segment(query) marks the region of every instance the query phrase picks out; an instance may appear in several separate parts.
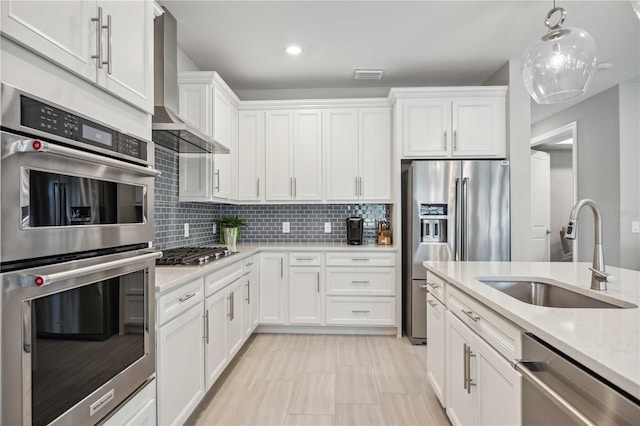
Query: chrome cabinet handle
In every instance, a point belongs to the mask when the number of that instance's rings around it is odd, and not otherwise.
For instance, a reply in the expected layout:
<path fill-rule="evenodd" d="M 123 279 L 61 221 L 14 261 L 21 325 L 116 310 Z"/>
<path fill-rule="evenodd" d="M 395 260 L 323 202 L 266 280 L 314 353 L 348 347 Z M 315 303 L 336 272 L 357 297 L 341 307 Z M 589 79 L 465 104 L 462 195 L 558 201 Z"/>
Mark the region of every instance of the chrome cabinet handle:
<path fill-rule="evenodd" d="M 279 259 L 281 260 L 281 278 L 283 278 L 283 258 Z"/>
<path fill-rule="evenodd" d="M 21 277 L 29 283 L 39 287 L 48 285 L 65 280 L 85 276 L 94 273 L 100 272 L 118 267 L 130 265 L 135 263 L 152 259 L 156 259 L 162 257 L 162 252 L 158 251 L 155 251 L 126 259 L 121 259 L 109 262 L 61 272 L 47 275 L 24 275 Z"/>
<path fill-rule="evenodd" d="M 260 195 L 260 180 L 259 176 L 256 180 L 256 195 L 259 199 Z"/>
<path fill-rule="evenodd" d="M 229 321 L 233 321 L 233 300 L 232 302 L 233 291 L 232 294 L 231 292 L 227 298 L 228 303 L 229 301 L 229 305 L 228 307 L 229 311 L 227 315 L 228 319 L 229 317 Z"/>
<path fill-rule="evenodd" d="M 431 306 L 435 308 L 436 306 L 437 308 L 437 304 L 434 302 L 430 300 L 427 300 L 427 303 Z"/>
<path fill-rule="evenodd" d="M 470 376 L 471 372 L 470 367 L 471 369 L 470 363 L 471 358 L 477 356 L 471 351 L 471 347 L 468 345 L 466 345 L 466 351 L 465 355 L 466 363 L 466 373 L 467 371 L 466 387 L 467 393 L 470 394 L 471 392 L 471 386 L 476 386 L 476 383 L 474 383 Z"/>
<path fill-rule="evenodd" d="M 468 310 L 469 311 L 461 310 L 462 314 L 463 313 L 475 322 L 477 322 L 482 318 L 479 316 L 475 316 L 473 312 L 474 311 Z"/>
<path fill-rule="evenodd" d="M 196 295 L 196 293 L 192 293 L 190 294 L 186 294 L 186 295 L 179 298 L 179 302 L 182 303 L 190 299 Z"/>
<path fill-rule="evenodd" d="M 315 258 L 295 258 L 296 261 L 315 261 Z"/>
<path fill-rule="evenodd" d="M 568 401 L 534 374 L 525 364 L 534 364 L 534 363 L 519 361 L 515 365 L 515 369 L 520 372 L 525 379 L 541 392 L 549 396 L 552 401 L 560 408 L 580 423 L 589 426 L 595 426 L 595 424 L 589 419 L 577 408 Z"/>
<path fill-rule="evenodd" d="M 219 192 L 220 190 L 220 170 L 218 169 L 216 169 L 215 176 L 216 176 L 216 180 L 217 184 L 216 185 L 215 190 Z"/>
<path fill-rule="evenodd" d="M 352 284 L 368 284 L 371 282 L 368 280 L 352 280 Z"/>
<path fill-rule="evenodd" d="M 447 149 L 447 130 L 444 130 L 444 146 L 443 151 L 446 151 Z"/>
<path fill-rule="evenodd" d="M 248 267 L 253 265 L 254 263 L 252 262 L 248 262 L 244 265 Z"/>
<path fill-rule="evenodd" d="M 293 177 L 290 177 L 290 196 L 293 197 Z"/>
<path fill-rule="evenodd" d="M 453 133 L 453 150 L 456 151 L 457 149 L 457 130 L 454 130 Z"/>
<path fill-rule="evenodd" d="M 293 177 L 293 196 L 296 197 L 297 197 L 297 178 L 295 177 Z"/>
<path fill-rule="evenodd" d="M 320 293 L 320 273 L 318 270 L 317 275 L 317 292 Z"/>
<path fill-rule="evenodd" d="M 427 281 L 427 285 L 428 285 L 435 290 L 439 288 L 439 285 L 436 284 L 430 281 Z"/>
<path fill-rule="evenodd" d="M 139 175 L 152 176 L 156 176 L 160 174 L 158 170 L 151 168 L 130 164 L 123 161 L 114 159 L 78 150 L 61 146 L 35 139 L 26 139 L 13 142 L 10 152 L 14 153 L 18 152 L 23 153 L 46 153 L 54 155 L 62 156 L 78 160 L 96 163 L 101 166 L 105 165 L 115 167 L 126 170 Z"/>
<path fill-rule="evenodd" d="M 91 58 L 96 60 L 96 64 L 98 69 L 103 69 L 102 52 L 102 36 L 101 38 L 103 26 L 102 19 L 102 7 L 98 7 L 98 16 L 94 18 L 90 18 L 92 22 L 96 22 L 96 54 L 92 55 Z"/>
<path fill-rule="evenodd" d="M 427 285 L 425 284 L 419 284 L 419 288 L 422 289 L 427 289 Z"/>
<path fill-rule="evenodd" d="M 107 65 L 107 72 L 110 76 L 112 73 L 112 32 L 111 15 L 107 15 L 107 26 L 105 27 L 107 31 L 107 61 L 102 61 L 102 65 Z"/>
<path fill-rule="evenodd" d="M 353 258 L 350 260 L 355 261 L 367 261 L 367 262 L 371 260 L 370 258 Z"/>
<path fill-rule="evenodd" d="M 352 313 L 368 313 L 371 311 L 367 310 L 352 310 Z"/>
<path fill-rule="evenodd" d="M 204 317 L 203 315 L 205 327 L 205 332 L 204 337 L 206 344 L 209 344 L 209 310 L 206 310 L 205 313 Z"/>
<path fill-rule="evenodd" d="M 355 179 L 355 195 L 356 197 L 359 196 L 359 190 L 358 181 L 358 177 L 353 178 Z"/>
<path fill-rule="evenodd" d="M 463 389 L 467 389 L 468 380 L 467 359 L 467 344 L 463 342 Z"/>
<path fill-rule="evenodd" d="M 247 302 L 247 304 L 250 304 L 250 281 L 248 280 L 246 284 L 247 292 L 247 298 L 245 299 Z"/>

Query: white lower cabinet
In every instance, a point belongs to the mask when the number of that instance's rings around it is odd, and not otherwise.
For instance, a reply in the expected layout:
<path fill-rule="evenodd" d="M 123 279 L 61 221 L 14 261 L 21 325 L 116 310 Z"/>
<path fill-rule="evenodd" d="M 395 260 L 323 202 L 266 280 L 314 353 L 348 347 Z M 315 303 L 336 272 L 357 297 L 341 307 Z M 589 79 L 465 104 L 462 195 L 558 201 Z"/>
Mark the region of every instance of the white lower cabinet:
<path fill-rule="evenodd" d="M 451 312 L 446 312 L 447 368 L 447 387 L 446 385 L 447 401 L 446 411 L 453 425 L 521 425 L 521 390 L 520 375 L 505 359 L 474 333 Z"/>
<path fill-rule="evenodd" d="M 227 340 L 226 331 L 227 300 L 225 291 L 221 291 L 207 298 L 205 305 L 205 317 L 207 321 L 207 326 L 205 342 L 205 362 L 206 388 L 209 389 L 220 375 L 229 361 L 226 344 Z"/>
<path fill-rule="evenodd" d="M 446 309 L 444 305 L 430 293 L 427 293 L 426 319 L 427 335 L 427 377 L 438 399 L 443 406 L 447 405 L 445 397 L 445 379 L 446 365 L 445 346 L 446 342 L 445 335 L 446 328 L 445 321 L 445 315 Z"/>
<path fill-rule="evenodd" d="M 321 271 L 321 267 L 308 267 L 302 266 L 289 268 L 289 323 L 294 324 L 320 324 L 322 321 L 322 308 Z"/>
<path fill-rule="evenodd" d="M 242 280 L 238 279 L 226 289 L 227 297 L 226 297 L 228 308 L 226 316 L 226 333 L 227 341 L 226 343 L 229 359 L 232 359 L 234 355 L 238 352 L 244 342 L 242 328 Z"/>
<path fill-rule="evenodd" d="M 156 380 L 154 379 L 147 384 L 134 396 L 123 405 L 117 408 L 115 413 L 104 422 L 101 426 L 154 426 L 157 424 L 156 417 Z"/>
<path fill-rule="evenodd" d="M 158 343 L 157 360 L 158 399 L 158 424 L 165 425 L 183 424 L 201 399 L 205 393 L 203 309 L 202 302 L 162 326 L 158 329 L 157 336 Z"/>
<path fill-rule="evenodd" d="M 283 253 L 268 253 L 260 253 L 260 276 L 259 280 L 260 286 L 260 324 L 284 324 L 285 320 L 285 294 L 288 271 L 287 260 L 287 255 Z"/>
<path fill-rule="evenodd" d="M 258 281 L 259 267 L 259 256 L 257 255 L 245 260 L 244 269 L 244 274 L 241 279 L 242 287 L 242 320 L 243 338 L 248 338 L 258 325 L 259 321 L 259 294 L 258 290 L 259 285 Z"/>
<path fill-rule="evenodd" d="M 249 337 L 258 321 L 258 295 L 257 282 L 245 292 L 247 280 L 257 274 L 257 269 L 248 270 L 243 276 L 244 262 L 251 262 L 252 257 L 228 265 L 202 278 L 190 282 L 159 296 L 157 300 L 157 341 L 158 425 L 179 425 L 185 422 Z M 248 331 L 244 329 L 244 303 L 248 294 L 254 300 L 248 315 L 253 325 Z"/>

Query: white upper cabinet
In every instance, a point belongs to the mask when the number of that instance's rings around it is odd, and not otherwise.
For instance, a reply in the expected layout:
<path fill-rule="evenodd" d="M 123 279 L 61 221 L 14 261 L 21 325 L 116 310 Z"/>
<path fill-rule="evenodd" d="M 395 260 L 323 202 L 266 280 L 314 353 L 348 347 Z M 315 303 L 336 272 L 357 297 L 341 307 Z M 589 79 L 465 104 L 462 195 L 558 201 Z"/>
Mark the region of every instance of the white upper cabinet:
<path fill-rule="evenodd" d="M 153 33 L 154 1 L 52 1 L 34 2 L 12 0 L 3 2 L 1 10 L 1 26 L 3 34 L 66 69 L 90 81 L 138 108 L 149 113 L 153 112 Z"/>
<path fill-rule="evenodd" d="M 490 97 L 488 98 L 469 98 L 455 99 L 452 103 L 453 140 L 452 151 L 453 156 L 504 157 L 506 144 L 505 103 L 504 97 Z"/>
<path fill-rule="evenodd" d="M 421 156 L 428 157 L 447 156 L 449 151 L 451 134 L 451 101 L 444 99 L 421 99 L 419 100 L 408 100 L 402 103 L 402 131 L 403 151 L 406 156 Z"/>
<path fill-rule="evenodd" d="M 359 164 L 358 168 L 360 173 L 359 192 L 359 200 L 364 201 L 388 201 L 391 197 L 391 179 L 390 175 L 391 159 L 390 126 L 390 108 L 371 108 L 369 109 L 360 109 L 358 114 L 359 122 Z"/>
<path fill-rule="evenodd" d="M 236 200 L 238 191 L 237 175 L 238 171 L 238 110 L 237 105 L 239 101 L 216 72 L 186 72 L 179 75 L 179 115 L 187 122 L 230 149 L 230 154 L 180 154 L 180 201 L 208 201 L 212 202 Z"/>
<path fill-rule="evenodd" d="M 239 114 L 238 163 L 238 199 L 242 201 L 259 201 L 264 199 L 264 158 L 265 124 L 265 115 L 264 111 L 241 111 Z"/>
<path fill-rule="evenodd" d="M 265 169 L 266 201 L 274 201 L 291 200 L 293 197 L 293 163 L 292 156 L 293 134 L 293 112 L 288 110 L 283 111 L 266 111 L 266 118 Z"/>
<path fill-rule="evenodd" d="M 327 201 L 336 201 L 353 200 L 358 198 L 358 113 L 357 109 L 337 109 L 335 110 L 325 110 L 323 117 L 323 141 L 325 153 L 325 179 Z"/>
<path fill-rule="evenodd" d="M 391 199 L 390 186 L 391 149 L 390 132 L 390 113 L 388 108 L 363 108 L 359 109 L 335 109 L 325 110 L 323 118 L 324 125 L 323 140 L 325 152 L 325 163 L 326 201 L 372 201 L 387 202 Z"/>
<path fill-rule="evenodd" d="M 296 200 L 307 201 L 318 201 L 322 200 L 322 161 L 321 128 L 321 114 L 320 110 L 302 110 L 294 112 L 293 166 L 293 176 L 294 180 L 293 191 L 293 198 Z"/>
<path fill-rule="evenodd" d="M 266 112 L 266 138 L 265 167 L 266 201 L 322 201 L 321 116 L 321 112 L 317 110 L 279 110 Z"/>
<path fill-rule="evenodd" d="M 391 96 L 395 101 L 395 120 L 399 127 L 396 132 L 396 137 L 401 139 L 403 158 L 506 158 L 506 111 L 505 106 L 506 86 L 484 86 L 479 87 L 392 89 Z"/>

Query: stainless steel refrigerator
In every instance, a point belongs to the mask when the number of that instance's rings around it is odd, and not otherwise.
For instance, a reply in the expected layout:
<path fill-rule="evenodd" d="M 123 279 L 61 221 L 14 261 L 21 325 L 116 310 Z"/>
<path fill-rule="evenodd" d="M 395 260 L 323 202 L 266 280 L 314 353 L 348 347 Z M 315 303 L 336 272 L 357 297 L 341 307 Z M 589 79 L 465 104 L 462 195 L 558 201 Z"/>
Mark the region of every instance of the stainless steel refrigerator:
<path fill-rule="evenodd" d="M 414 344 L 426 344 L 426 270 L 422 263 L 427 260 L 446 261 L 510 261 L 510 178 L 508 161 L 492 160 L 432 161 L 413 161 L 402 174 L 403 204 L 403 276 L 404 330 Z"/>

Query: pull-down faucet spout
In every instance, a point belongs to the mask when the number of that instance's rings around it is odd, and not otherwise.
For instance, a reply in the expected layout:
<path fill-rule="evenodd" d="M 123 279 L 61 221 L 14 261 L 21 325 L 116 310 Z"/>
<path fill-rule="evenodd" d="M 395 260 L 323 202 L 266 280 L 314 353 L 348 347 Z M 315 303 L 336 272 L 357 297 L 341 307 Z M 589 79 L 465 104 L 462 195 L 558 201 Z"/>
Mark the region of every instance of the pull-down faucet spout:
<path fill-rule="evenodd" d="M 571 211 L 567 228 L 565 238 L 571 240 L 575 240 L 577 236 L 578 215 L 584 206 L 590 206 L 594 216 L 595 239 L 593 261 L 593 266 L 589 268 L 592 272 L 591 289 L 604 291 L 607 290 L 607 282 L 614 282 L 616 277 L 605 272 L 605 268 L 602 241 L 602 219 L 600 211 L 596 203 L 590 199 L 583 199 L 574 205 Z"/>

